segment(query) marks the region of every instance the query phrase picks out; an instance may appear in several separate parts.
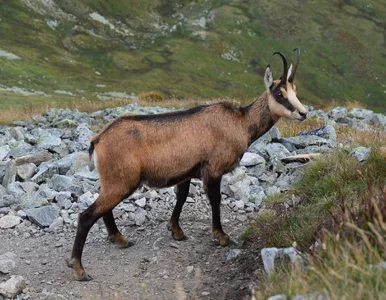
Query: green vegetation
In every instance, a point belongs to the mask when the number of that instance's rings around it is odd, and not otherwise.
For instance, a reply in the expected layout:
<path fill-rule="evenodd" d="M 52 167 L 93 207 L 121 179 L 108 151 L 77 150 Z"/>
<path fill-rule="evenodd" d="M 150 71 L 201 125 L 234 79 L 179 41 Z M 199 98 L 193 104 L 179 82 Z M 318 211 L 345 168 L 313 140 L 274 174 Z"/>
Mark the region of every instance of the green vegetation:
<path fill-rule="evenodd" d="M 380 111 L 384 110 L 386 67 L 385 24 L 386 4 L 379 0 L 370 3 L 363 1 L 310 1 L 305 3 L 270 1 L 251 2 L 231 0 L 227 1 L 148 0 L 72 1 L 55 1 L 57 8 L 68 15 L 64 17 L 47 9 L 38 1 L 30 1 L 45 14 L 39 14 L 20 0 L 0 1 L 0 49 L 17 55 L 22 59 L 10 60 L 0 56 L 0 109 L 30 106 L 65 104 L 80 98 L 85 98 L 92 101 L 100 101 L 98 96 L 107 92 L 122 92 L 138 94 L 144 92 L 157 91 L 168 97 L 182 98 L 195 97 L 207 98 L 230 97 L 249 99 L 264 90 L 262 76 L 267 63 L 272 65 L 275 77 L 279 77 L 282 70 L 281 60 L 270 55 L 277 50 L 283 51 L 291 62 L 296 55 L 290 51 L 298 45 L 303 51 L 297 79 L 300 99 L 309 104 L 322 104 L 332 100 L 355 100 L 372 109 Z M 10 91 L 4 91 L 4 87 L 18 87 L 30 91 L 41 91 L 48 95 L 44 97 L 40 95 L 24 96 Z M 90 13 L 98 13 L 97 17 L 91 18 Z M 64 94 L 59 91 L 65 91 L 73 94 Z"/>
<path fill-rule="evenodd" d="M 246 230 L 243 237 L 248 243 L 257 243 L 259 247 L 289 247 L 294 245 L 305 254 L 307 268 L 282 263 L 277 268 L 274 274 L 269 276 L 264 274 L 260 277 L 258 288 L 255 295 L 257 299 L 264 299 L 277 294 L 284 294 L 291 298 L 299 294 L 312 294 L 316 297 L 320 293 L 330 299 L 381 299 L 386 296 L 385 271 L 379 265 L 386 260 L 386 156 L 382 144 L 385 139 L 385 132 L 379 132 L 362 134 L 349 131 L 355 145 L 359 141 L 373 150 L 367 162 L 360 163 L 349 154 L 352 147 L 340 149 L 316 161 L 307 168 L 305 174 L 295 186 L 294 190 L 285 195 L 273 197 L 251 227 Z M 293 192 L 301 198 L 300 203 L 294 208 L 285 208 L 285 197 L 290 198 Z M 343 131 L 338 133 L 338 139 L 345 139 L 347 132 Z M 319 248 L 311 247 L 317 241 Z"/>

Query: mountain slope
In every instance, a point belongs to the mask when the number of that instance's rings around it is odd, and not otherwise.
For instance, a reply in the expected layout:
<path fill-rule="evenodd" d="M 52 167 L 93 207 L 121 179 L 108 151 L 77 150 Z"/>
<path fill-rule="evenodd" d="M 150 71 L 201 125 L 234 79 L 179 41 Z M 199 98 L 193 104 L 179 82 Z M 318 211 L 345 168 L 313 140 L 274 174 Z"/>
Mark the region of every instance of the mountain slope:
<path fill-rule="evenodd" d="M 296 80 L 300 99 L 309 104 L 325 103 L 333 99 L 356 100 L 375 110 L 384 111 L 386 94 L 386 45 L 385 38 L 386 3 L 380 0 L 369 2 L 357 0 L 353 1 L 288 1 L 284 4 L 280 1 L 206 0 L 197 1 L 177 0 L 126 0 L 91 0 L 1 0 L 0 8 L 0 108 L 6 108 L 11 106 L 83 99 L 104 99 L 115 96 L 124 97 L 152 90 L 157 90 L 169 96 L 184 97 L 251 97 L 263 91 L 263 73 L 267 63 L 272 65 L 275 77 L 280 77 L 282 70 L 282 62 L 278 57 L 271 57 L 274 51 L 283 51 L 291 62 L 296 56 L 292 51 L 296 46 L 302 48 L 302 56 Z M 27 97 L 13 91 L 16 87 L 32 94 Z"/>

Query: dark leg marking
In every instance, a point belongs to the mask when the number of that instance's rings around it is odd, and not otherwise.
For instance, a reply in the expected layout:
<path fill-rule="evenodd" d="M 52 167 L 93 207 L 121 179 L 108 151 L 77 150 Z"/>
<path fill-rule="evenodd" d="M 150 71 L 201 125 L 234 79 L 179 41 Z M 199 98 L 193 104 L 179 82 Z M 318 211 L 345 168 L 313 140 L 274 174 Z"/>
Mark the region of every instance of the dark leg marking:
<path fill-rule="evenodd" d="M 185 202 L 189 192 L 190 180 L 188 180 L 184 182 L 177 185 L 177 202 L 174 208 L 171 218 L 168 223 L 167 228 L 168 226 L 168 230 L 172 231 L 172 235 L 175 240 L 181 240 L 185 238 L 185 236 L 182 230 L 179 225 L 179 219 L 182 208 Z"/>
<path fill-rule="evenodd" d="M 221 198 L 220 188 L 221 182 L 221 177 L 217 179 L 210 179 L 205 185 L 206 191 L 212 207 L 212 225 L 213 235 L 215 239 L 217 239 L 222 246 L 227 246 L 229 243 L 229 237 L 222 229 L 220 212 Z"/>

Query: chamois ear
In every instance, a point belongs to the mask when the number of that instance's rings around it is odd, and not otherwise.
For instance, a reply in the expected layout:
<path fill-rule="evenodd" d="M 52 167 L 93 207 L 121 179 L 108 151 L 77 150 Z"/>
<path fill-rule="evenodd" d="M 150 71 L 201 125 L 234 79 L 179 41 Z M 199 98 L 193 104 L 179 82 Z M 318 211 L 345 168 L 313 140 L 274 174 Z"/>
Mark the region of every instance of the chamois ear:
<path fill-rule="evenodd" d="M 264 80 L 264 82 L 266 89 L 270 89 L 271 85 L 272 87 L 273 82 L 273 78 L 271 70 L 270 71 L 270 66 L 268 65 L 265 71 Z"/>
<path fill-rule="evenodd" d="M 292 71 L 293 65 L 291 64 L 288 70 L 287 80 L 287 82 L 290 77 L 292 73 Z"/>

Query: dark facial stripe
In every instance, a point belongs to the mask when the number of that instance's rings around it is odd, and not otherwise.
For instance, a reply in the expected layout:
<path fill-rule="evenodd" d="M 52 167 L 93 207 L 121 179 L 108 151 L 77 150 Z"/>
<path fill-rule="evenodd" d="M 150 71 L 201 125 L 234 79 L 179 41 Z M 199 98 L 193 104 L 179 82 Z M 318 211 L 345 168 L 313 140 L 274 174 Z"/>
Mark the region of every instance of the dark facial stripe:
<path fill-rule="evenodd" d="M 272 93 L 275 99 L 278 103 L 282 105 L 290 111 L 292 112 L 295 111 L 295 107 L 290 103 L 288 99 L 283 96 L 281 91 L 280 88 L 282 86 L 278 85 L 272 92 Z"/>

